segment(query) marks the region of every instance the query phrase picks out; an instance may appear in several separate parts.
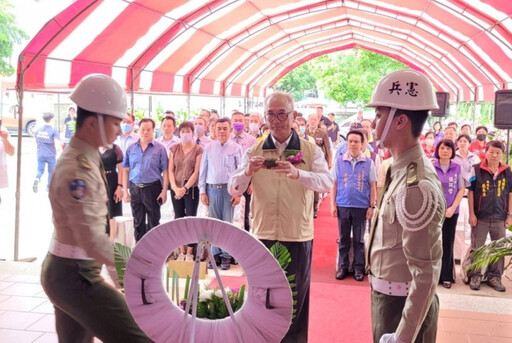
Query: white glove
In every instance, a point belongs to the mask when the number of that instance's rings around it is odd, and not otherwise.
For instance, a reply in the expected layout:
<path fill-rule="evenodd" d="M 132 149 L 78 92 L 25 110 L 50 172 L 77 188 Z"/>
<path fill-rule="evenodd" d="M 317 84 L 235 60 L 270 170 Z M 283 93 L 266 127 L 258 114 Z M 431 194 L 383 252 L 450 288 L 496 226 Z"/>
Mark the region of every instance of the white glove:
<path fill-rule="evenodd" d="M 379 341 L 379 343 L 403 343 L 403 341 L 399 339 L 396 335 L 396 333 L 385 333 L 387 334 L 383 334 Z"/>

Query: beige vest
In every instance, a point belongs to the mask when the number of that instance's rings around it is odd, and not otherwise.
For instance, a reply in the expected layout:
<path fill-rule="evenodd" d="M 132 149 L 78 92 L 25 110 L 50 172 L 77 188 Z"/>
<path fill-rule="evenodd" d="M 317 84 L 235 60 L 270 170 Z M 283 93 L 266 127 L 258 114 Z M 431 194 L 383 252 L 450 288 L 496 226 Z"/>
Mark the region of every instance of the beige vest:
<path fill-rule="evenodd" d="M 291 180 L 283 174 L 279 174 L 270 169 L 261 169 L 252 177 L 253 191 L 251 205 L 251 231 L 259 239 L 299 242 L 312 240 L 314 235 L 313 212 L 313 191 L 305 187 L 296 180 Z M 304 162 L 294 166 L 301 170 L 311 171 L 314 158 L 315 145 L 300 138 L 300 145 Z M 274 158 L 284 160 L 277 150 L 262 150 L 265 141 L 261 141 L 254 146 L 252 152 L 252 156 L 263 156 L 267 158 Z"/>

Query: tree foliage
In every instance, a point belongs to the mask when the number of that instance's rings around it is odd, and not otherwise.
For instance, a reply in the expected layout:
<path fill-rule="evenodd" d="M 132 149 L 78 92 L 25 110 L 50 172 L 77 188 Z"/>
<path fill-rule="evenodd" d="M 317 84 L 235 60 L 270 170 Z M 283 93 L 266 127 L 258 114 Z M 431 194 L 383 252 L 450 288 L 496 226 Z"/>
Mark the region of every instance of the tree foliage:
<path fill-rule="evenodd" d="M 348 51 L 340 52 L 321 56 L 312 61 L 312 71 L 314 76 L 318 81 L 318 87 L 324 91 L 327 97 L 336 101 L 341 104 L 345 104 L 349 102 L 363 104 L 369 102 L 373 90 L 378 81 L 384 76 L 393 71 L 406 68 L 405 65 L 386 56 L 361 49 L 356 49 Z"/>
<path fill-rule="evenodd" d="M 289 93 L 293 96 L 295 101 L 301 100 L 305 98 L 304 91 L 312 91 L 316 93 L 316 80 L 313 75 L 311 69 L 310 63 L 308 62 L 293 69 L 276 83 L 275 88 L 277 90 L 284 91 Z"/>
<path fill-rule="evenodd" d="M 15 72 L 15 68 L 10 63 L 10 59 L 14 44 L 20 44 L 23 39 L 29 39 L 25 32 L 18 28 L 15 24 L 15 18 L 12 13 L 13 5 L 7 0 L 0 0 L 0 76 L 10 76 Z"/>

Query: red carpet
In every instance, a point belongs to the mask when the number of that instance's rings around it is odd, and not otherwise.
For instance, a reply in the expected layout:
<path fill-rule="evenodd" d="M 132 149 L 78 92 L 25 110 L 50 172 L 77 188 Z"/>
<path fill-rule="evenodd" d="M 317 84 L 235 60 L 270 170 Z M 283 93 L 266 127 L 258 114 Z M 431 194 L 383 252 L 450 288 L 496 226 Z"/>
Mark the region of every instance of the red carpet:
<path fill-rule="evenodd" d="M 329 215 L 329 200 L 325 199 L 322 204 L 315 223 L 315 234 L 313 251 L 309 330 L 309 338 L 308 343 L 336 343 L 340 342 L 361 343 L 372 343 L 370 307 L 370 289 L 366 276 L 363 282 L 357 282 L 350 276 L 343 280 L 336 280 L 334 276 L 335 272 L 338 232 L 337 219 Z M 223 284 L 232 288 L 246 283 L 245 277 L 222 276 Z M 214 287 L 218 285 L 217 280 L 212 280 L 210 286 Z"/>
<path fill-rule="evenodd" d="M 363 343 L 372 342 L 370 306 L 370 289 L 366 276 L 363 282 L 357 282 L 350 276 L 344 280 L 336 280 L 334 276 L 336 263 L 338 228 L 337 219 L 329 215 L 330 207 L 329 200 L 327 197 L 321 205 L 318 217 L 315 221 L 315 233 L 313 253 L 309 330 L 309 338 L 308 343 L 346 342 Z"/>

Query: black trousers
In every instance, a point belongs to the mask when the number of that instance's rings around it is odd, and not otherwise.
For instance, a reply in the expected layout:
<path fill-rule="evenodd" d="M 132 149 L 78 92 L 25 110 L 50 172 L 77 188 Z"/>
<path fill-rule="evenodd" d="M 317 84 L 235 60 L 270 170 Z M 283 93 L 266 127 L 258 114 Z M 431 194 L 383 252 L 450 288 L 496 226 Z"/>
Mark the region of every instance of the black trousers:
<path fill-rule="evenodd" d="M 160 212 L 160 206 L 157 201 L 157 198 L 162 191 L 162 186 L 160 182 L 156 182 L 144 187 L 139 187 L 132 183 L 130 183 L 130 188 L 131 206 L 134 223 L 134 231 L 135 239 L 137 242 L 149 231 L 154 227 L 160 224 L 161 213 Z"/>
<path fill-rule="evenodd" d="M 173 206 L 175 214 L 175 219 L 180 218 L 192 216 L 196 216 L 199 203 L 199 187 L 193 187 L 180 199 L 175 199 L 176 193 L 171 189 L 171 199 Z M 188 244 L 189 247 L 193 247 L 197 246 L 197 243 L 193 244 Z"/>
<path fill-rule="evenodd" d="M 248 194 L 247 191 L 243 193 L 243 195 L 245 199 L 244 221 L 244 227 L 245 231 L 249 232 L 250 230 L 250 219 L 249 221 L 250 215 L 250 210 L 251 194 Z"/>
<path fill-rule="evenodd" d="M 371 310 L 372 320 L 373 342 L 378 343 L 382 335 L 386 333 L 394 333 L 398 327 L 402 316 L 402 312 L 406 303 L 407 297 L 387 295 L 371 290 Z M 428 311 L 419 331 L 414 343 L 435 343 L 436 341 L 439 307 L 439 297 L 435 294 Z"/>
<path fill-rule="evenodd" d="M 121 293 L 105 282 L 101 274 L 101 265 L 93 260 L 77 260 L 58 257 L 48 253 L 42 265 L 41 278 L 41 285 L 54 306 L 55 314 L 56 330 L 59 342 L 92 343 L 94 337 L 98 337 L 102 342 L 109 343 L 125 342 L 138 343 L 145 343 L 152 342 L 138 326 L 131 314 L 127 305 L 125 298 Z"/>
<path fill-rule="evenodd" d="M 453 254 L 457 222 L 459 214 L 455 214 L 450 218 L 445 218 L 442 228 L 442 242 L 443 250 L 442 261 L 442 265 L 440 277 L 440 282 L 454 282 L 453 275 L 453 270 L 454 268 L 453 263 L 454 259 Z"/>
<path fill-rule="evenodd" d="M 301 242 L 279 242 L 289 250 L 291 257 L 291 261 L 286 270 L 287 275 L 295 274 L 295 282 L 296 286 L 292 288 L 292 292 L 298 292 L 294 299 L 296 301 L 295 310 L 296 308 L 295 316 L 287 333 L 280 343 L 307 343 L 308 339 L 309 306 L 310 294 L 311 268 L 313 241 Z M 277 242 L 272 240 L 260 240 L 268 249 Z"/>

